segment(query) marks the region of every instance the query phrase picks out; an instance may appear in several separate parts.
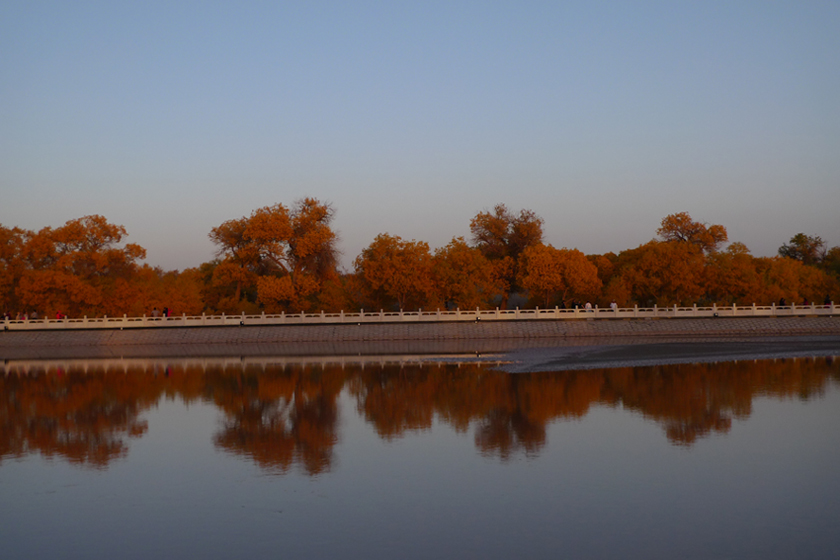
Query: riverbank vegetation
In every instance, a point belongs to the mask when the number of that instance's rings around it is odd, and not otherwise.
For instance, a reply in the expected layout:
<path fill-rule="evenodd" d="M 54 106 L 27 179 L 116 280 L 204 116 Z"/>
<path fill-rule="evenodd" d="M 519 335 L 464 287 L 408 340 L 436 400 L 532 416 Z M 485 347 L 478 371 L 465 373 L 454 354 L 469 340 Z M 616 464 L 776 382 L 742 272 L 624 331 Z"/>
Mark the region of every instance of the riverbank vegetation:
<path fill-rule="evenodd" d="M 0 309 L 13 315 L 28 313 L 100 316 L 139 316 L 166 308 L 177 314 L 339 311 L 401 309 L 541 307 L 570 306 L 587 302 L 601 306 L 704 305 L 824 302 L 840 294 L 840 247 L 828 248 L 820 237 L 797 233 L 772 257 L 754 257 L 743 243 L 729 241 L 725 226 L 694 221 L 687 212 L 665 216 L 655 231 L 656 237 L 641 246 L 614 253 L 586 255 L 576 249 L 545 244 L 542 219 L 531 210 L 512 211 L 502 204 L 477 214 L 470 223 L 471 239 L 457 237 L 444 247 L 432 250 L 426 242 L 380 233 L 355 259 L 352 271 L 339 270 L 338 236 L 331 226 L 336 211 L 331 205 L 309 197 L 288 207 L 282 204 L 256 209 L 248 216 L 225 221 L 207 234 L 218 249 L 214 260 L 184 271 L 165 271 L 141 262 L 147 254 L 141 246 L 124 242 L 127 230 L 97 215 L 72 220 L 59 227 L 46 227 L 36 232 L 0 225 Z"/>

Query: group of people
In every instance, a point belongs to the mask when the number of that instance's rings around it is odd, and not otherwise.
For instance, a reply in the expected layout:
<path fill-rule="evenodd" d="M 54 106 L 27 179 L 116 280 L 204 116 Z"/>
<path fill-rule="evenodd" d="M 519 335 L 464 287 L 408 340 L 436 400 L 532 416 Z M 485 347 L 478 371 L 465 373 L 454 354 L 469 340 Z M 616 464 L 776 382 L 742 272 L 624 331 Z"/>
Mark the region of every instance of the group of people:
<path fill-rule="evenodd" d="M 593 309 L 591 302 L 587 301 L 584 305 L 576 301 L 571 302 L 571 309 L 578 309 L 582 308 L 587 311 L 592 311 Z M 610 304 L 610 310 L 617 311 L 618 307 L 616 302 L 613 300 Z M 561 309 L 567 309 L 565 302 L 564 302 L 558 307 Z"/>
<path fill-rule="evenodd" d="M 13 314 L 8 311 L 5 311 L 2 317 L 5 320 L 30 320 L 28 319 L 36 320 L 40 318 L 40 317 L 37 311 L 32 311 L 31 313 L 23 312 L 18 312 L 17 314 Z"/>
<path fill-rule="evenodd" d="M 831 299 L 830 294 L 826 294 L 823 304 L 826 307 L 830 307 L 832 303 Z M 779 301 L 778 306 L 781 307 L 786 307 L 788 304 L 783 296 Z M 808 306 L 812 304 L 807 298 L 803 298 L 801 306 Z"/>
<path fill-rule="evenodd" d="M 13 312 L 5 311 L 0 318 L 0 320 L 15 320 L 19 321 L 32 320 L 37 320 L 41 318 L 37 311 L 12 313 Z M 152 312 L 152 317 L 162 317 L 167 318 L 171 316 L 171 311 L 168 307 L 164 307 L 162 311 L 155 307 Z M 55 319 L 58 320 L 66 319 L 68 316 L 60 311 L 56 311 L 55 315 Z"/>

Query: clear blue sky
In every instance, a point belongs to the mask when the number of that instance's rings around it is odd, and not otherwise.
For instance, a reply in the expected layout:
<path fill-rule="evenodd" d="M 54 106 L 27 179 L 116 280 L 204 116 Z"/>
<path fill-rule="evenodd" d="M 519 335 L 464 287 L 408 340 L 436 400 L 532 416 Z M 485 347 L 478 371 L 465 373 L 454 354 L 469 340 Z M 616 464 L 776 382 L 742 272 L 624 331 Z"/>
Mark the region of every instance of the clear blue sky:
<path fill-rule="evenodd" d="M 685 210 L 698 220 L 726 225 L 731 241 L 742 241 L 757 255 L 771 255 L 798 231 L 821 236 L 831 246 L 840 245 L 840 1 L 552 2 L 156 2 L 49 2 L 7 0 L 0 4 L 0 224 L 35 229 L 95 213 L 127 228 L 130 241 L 147 248 L 149 264 L 179 270 L 212 259 L 214 248 L 206 236 L 212 227 L 262 206 L 313 196 L 334 204 L 345 266 L 381 232 L 426 241 L 434 248 L 468 232 L 473 215 L 502 201 L 512 209 L 531 208 L 545 219 L 546 242 L 592 253 L 624 250 L 650 240 L 664 215 Z"/>

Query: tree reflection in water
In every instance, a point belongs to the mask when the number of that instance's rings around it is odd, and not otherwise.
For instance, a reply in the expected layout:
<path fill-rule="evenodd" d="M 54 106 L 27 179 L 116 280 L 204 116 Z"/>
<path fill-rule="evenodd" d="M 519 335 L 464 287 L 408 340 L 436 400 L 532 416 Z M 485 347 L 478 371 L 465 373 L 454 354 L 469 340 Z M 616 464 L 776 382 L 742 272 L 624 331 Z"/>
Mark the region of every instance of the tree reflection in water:
<path fill-rule="evenodd" d="M 212 388 L 213 402 L 226 414 L 223 429 L 215 436 L 215 445 L 227 451 L 248 456 L 260 466 L 273 471 L 285 472 L 295 463 L 300 463 L 309 474 L 316 474 L 329 469 L 332 459 L 332 450 L 337 438 L 337 396 L 341 391 L 344 380 L 340 372 L 297 367 L 286 370 L 278 368 L 245 368 L 236 371 L 212 370 L 207 372 L 207 387 Z"/>
<path fill-rule="evenodd" d="M 160 360 L 129 367 L 113 363 L 24 370 L 11 364 L 0 378 L 0 460 L 35 453 L 98 469 L 127 454 L 129 438 L 142 436 L 148 428 L 141 415 L 163 397 L 212 403 L 223 413 L 222 427 L 213 440 L 219 450 L 247 457 L 266 470 L 283 473 L 295 466 L 312 475 L 330 470 L 339 431 L 338 397 L 345 388 L 356 401 L 358 412 L 384 440 L 398 438 L 414 431 L 429 430 L 436 419 L 463 434 L 473 429 L 475 445 L 482 454 L 507 459 L 519 453 L 534 457 L 546 444 L 546 429 L 551 421 L 584 418 L 592 406 L 622 407 L 662 426 L 670 442 L 685 447 L 714 432 L 727 433 L 733 420 L 749 417 L 754 397 L 809 399 L 823 394 L 831 383 L 840 381 L 840 361 L 809 359 L 683 365 L 524 374 L 499 373 L 482 364 L 393 365 L 358 367 L 253 364 L 208 366 L 200 362 L 169 365 Z"/>

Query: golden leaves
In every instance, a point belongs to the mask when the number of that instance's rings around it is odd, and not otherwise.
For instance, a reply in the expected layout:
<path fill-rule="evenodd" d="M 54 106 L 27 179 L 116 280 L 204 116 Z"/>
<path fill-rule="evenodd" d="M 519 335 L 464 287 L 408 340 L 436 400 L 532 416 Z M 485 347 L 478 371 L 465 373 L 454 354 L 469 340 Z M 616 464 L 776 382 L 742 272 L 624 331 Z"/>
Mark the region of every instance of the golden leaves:
<path fill-rule="evenodd" d="M 371 304 L 389 308 L 395 304 L 400 309 L 415 309 L 421 307 L 428 307 L 436 302 L 436 296 L 432 279 L 432 260 L 427 242 L 405 241 L 399 237 L 380 233 L 355 261 L 356 272 L 362 280 L 366 298 Z"/>
<path fill-rule="evenodd" d="M 589 299 L 600 293 L 601 283 L 596 266 L 591 263 L 582 252 L 575 249 L 556 249 L 550 245 L 539 244 L 525 249 L 520 258 L 521 285 L 534 296 L 538 295 L 545 307 L 549 307 L 557 295 L 565 303 L 575 298 Z"/>
<path fill-rule="evenodd" d="M 693 244 L 699 247 L 704 251 L 708 253 L 716 251 L 720 245 L 728 240 L 728 235 L 726 229 L 720 225 L 707 226 L 701 223 L 693 221 L 688 213 L 682 212 L 666 216 L 662 221 L 656 233 L 666 241 L 679 241 Z"/>
<path fill-rule="evenodd" d="M 244 291 L 272 312 L 308 310 L 312 305 L 312 298 L 318 291 L 323 280 L 336 277 L 337 237 L 330 226 L 334 213 L 330 205 L 313 198 L 306 198 L 297 202 L 291 211 L 280 203 L 253 211 L 250 217 L 227 221 L 210 231 L 209 238 L 219 246 L 218 255 L 223 259 L 212 275 L 215 287 L 227 285 L 234 291 L 227 296 L 239 301 Z M 235 274 L 231 267 L 238 268 Z"/>

